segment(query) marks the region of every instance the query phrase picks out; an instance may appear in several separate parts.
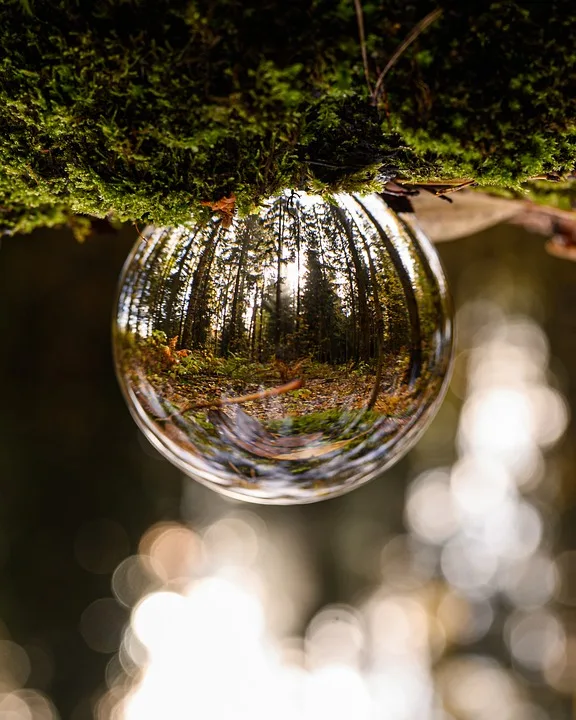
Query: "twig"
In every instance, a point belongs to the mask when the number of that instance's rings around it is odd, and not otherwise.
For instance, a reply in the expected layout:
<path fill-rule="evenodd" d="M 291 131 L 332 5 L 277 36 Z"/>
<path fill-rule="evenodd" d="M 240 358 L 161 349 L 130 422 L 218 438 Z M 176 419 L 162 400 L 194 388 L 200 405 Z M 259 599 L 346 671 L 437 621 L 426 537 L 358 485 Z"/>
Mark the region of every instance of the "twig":
<path fill-rule="evenodd" d="M 543 180 L 553 182 L 558 182 L 565 181 L 567 177 L 564 177 L 556 173 L 546 173 L 539 175 L 530 177 L 527 181 L 534 181 Z"/>
<path fill-rule="evenodd" d="M 137 222 L 135 221 L 134 220 L 133 225 L 137 231 L 137 233 L 140 239 L 145 241 L 148 239 L 146 238 L 145 238 L 140 230 L 140 229 Z"/>
<path fill-rule="evenodd" d="M 415 194 L 410 190 L 424 189 L 438 197 L 443 197 L 447 195 L 461 190 L 471 186 L 477 182 L 473 179 L 452 179 L 454 180 L 432 181 L 425 181 L 410 183 L 409 182 L 395 181 L 393 184 L 406 190 L 406 194 Z M 402 194 L 393 190 L 390 194 Z"/>
<path fill-rule="evenodd" d="M 262 400 L 266 398 L 281 395 L 298 389 L 302 387 L 303 383 L 302 379 L 295 379 L 283 385 L 271 388 L 261 391 L 241 396 L 226 398 L 217 398 L 210 400 L 197 403 L 190 403 L 179 410 L 180 414 L 193 410 L 222 407 L 227 405 L 240 404 L 248 402 Z"/>
<path fill-rule="evenodd" d="M 412 30 L 405 39 L 392 56 L 385 67 L 380 74 L 378 78 L 372 95 L 374 104 L 377 104 L 381 92 L 384 79 L 390 70 L 396 63 L 400 57 L 405 51 L 429 25 L 433 23 L 443 12 L 442 8 L 436 8 L 422 19 Z"/>
<path fill-rule="evenodd" d="M 468 179 L 463 181 L 457 185 L 451 186 L 442 190 L 437 190 L 435 193 L 436 196 L 443 197 L 451 193 L 457 192 L 470 186 L 473 185 L 476 181 L 472 179 Z"/>
<path fill-rule="evenodd" d="M 361 0 L 354 0 L 355 9 L 356 13 L 360 43 L 363 63 L 365 76 L 368 89 L 370 95 L 374 96 L 375 90 L 373 92 L 370 80 L 370 75 L 365 37 L 363 13 L 361 2 Z"/>

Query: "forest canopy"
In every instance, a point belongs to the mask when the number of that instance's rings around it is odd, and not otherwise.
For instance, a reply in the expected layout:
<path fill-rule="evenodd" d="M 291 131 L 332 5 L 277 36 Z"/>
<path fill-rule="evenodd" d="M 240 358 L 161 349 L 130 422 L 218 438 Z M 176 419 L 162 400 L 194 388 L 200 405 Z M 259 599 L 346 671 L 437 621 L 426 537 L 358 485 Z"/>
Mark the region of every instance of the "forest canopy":
<path fill-rule="evenodd" d="M 5 0 L 0 6 L 0 229 L 9 233 L 67 222 L 74 214 L 169 225 L 184 222 L 227 198 L 244 212 L 285 187 L 325 192 L 372 189 L 397 176 L 413 181 L 470 179 L 481 185 L 518 189 L 533 177 L 569 178 L 576 165 L 576 7 L 571 0 L 463 3 L 448 0 L 316 1 L 155 0 L 91 1 Z M 405 43 L 420 28 L 413 42 Z"/>

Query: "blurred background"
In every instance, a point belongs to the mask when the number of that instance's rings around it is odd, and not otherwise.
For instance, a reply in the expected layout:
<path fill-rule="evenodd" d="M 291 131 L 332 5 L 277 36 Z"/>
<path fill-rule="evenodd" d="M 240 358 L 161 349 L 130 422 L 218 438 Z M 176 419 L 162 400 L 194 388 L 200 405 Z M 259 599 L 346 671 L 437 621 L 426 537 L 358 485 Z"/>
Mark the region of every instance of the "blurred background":
<path fill-rule="evenodd" d="M 438 247 L 456 300 L 458 334 L 455 373 L 440 414 L 412 452 L 381 479 L 339 499 L 298 507 L 265 507 L 226 500 L 183 476 L 155 453 L 138 433 L 116 384 L 110 345 L 110 323 L 120 268 L 136 237 L 134 228 L 96 234 L 79 245 L 68 231 L 37 231 L 32 236 L 4 238 L 0 250 L 0 705 L 0 720 L 201 718 L 211 719 L 500 720 L 561 720 L 576 717 L 576 462 L 572 410 L 576 405 L 576 264 L 546 255 L 543 238 L 518 226 L 502 225 Z"/>

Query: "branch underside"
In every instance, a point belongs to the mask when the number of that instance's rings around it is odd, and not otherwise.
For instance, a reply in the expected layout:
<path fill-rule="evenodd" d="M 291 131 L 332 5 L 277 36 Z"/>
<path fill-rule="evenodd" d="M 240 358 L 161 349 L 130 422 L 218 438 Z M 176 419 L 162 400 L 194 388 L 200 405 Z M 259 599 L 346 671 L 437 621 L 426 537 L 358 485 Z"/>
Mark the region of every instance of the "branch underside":
<path fill-rule="evenodd" d="M 573 41 L 576 29 L 576 10 L 570 1 L 467 3 L 392 0 L 386 3 L 278 2 L 238 3 L 227 0 L 136 0 L 98 5 L 38 0 L 30 4 L 8 1 L 0 9 L 0 229 L 11 233 L 66 222 L 74 215 L 165 224 L 185 222 L 193 215 L 208 216 L 215 204 L 233 196 L 241 213 L 285 187 L 323 192 L 373 190 L 395 178 L 414 183 L 441 183 L 459 178 L 521 192 L 523 182 L 536 177 L 567 179 L 576 165 L 576 57 Z M 84 221 L 75 219 L 75 228 L 81 236 Z"/>

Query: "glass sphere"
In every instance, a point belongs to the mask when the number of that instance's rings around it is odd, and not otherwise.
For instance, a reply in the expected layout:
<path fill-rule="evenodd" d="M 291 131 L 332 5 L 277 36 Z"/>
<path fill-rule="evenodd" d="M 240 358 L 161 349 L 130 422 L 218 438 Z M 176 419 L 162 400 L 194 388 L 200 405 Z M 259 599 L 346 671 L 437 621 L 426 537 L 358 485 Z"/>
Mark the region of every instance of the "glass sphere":
<path fill-rule="evenodd" d="M 233 219 L 228 228 L 221 218 L 181 227 L 147 228 L 136 244 L 123 270 L 114 333 L 115 357 L 119 379 L 134 419 L 160 453 L 193 478 L 232 497 L 267 503 L 307 503 L 342 494 L 382 474 L 412 446 L 435 413 L 446 386 L 452 355 L 451 305 L 438 256 L 410 213 L 395 213 L 380 195 L 338 195 L 328 198 L 288 190 L 266 202 L 258 213 Z"/>

